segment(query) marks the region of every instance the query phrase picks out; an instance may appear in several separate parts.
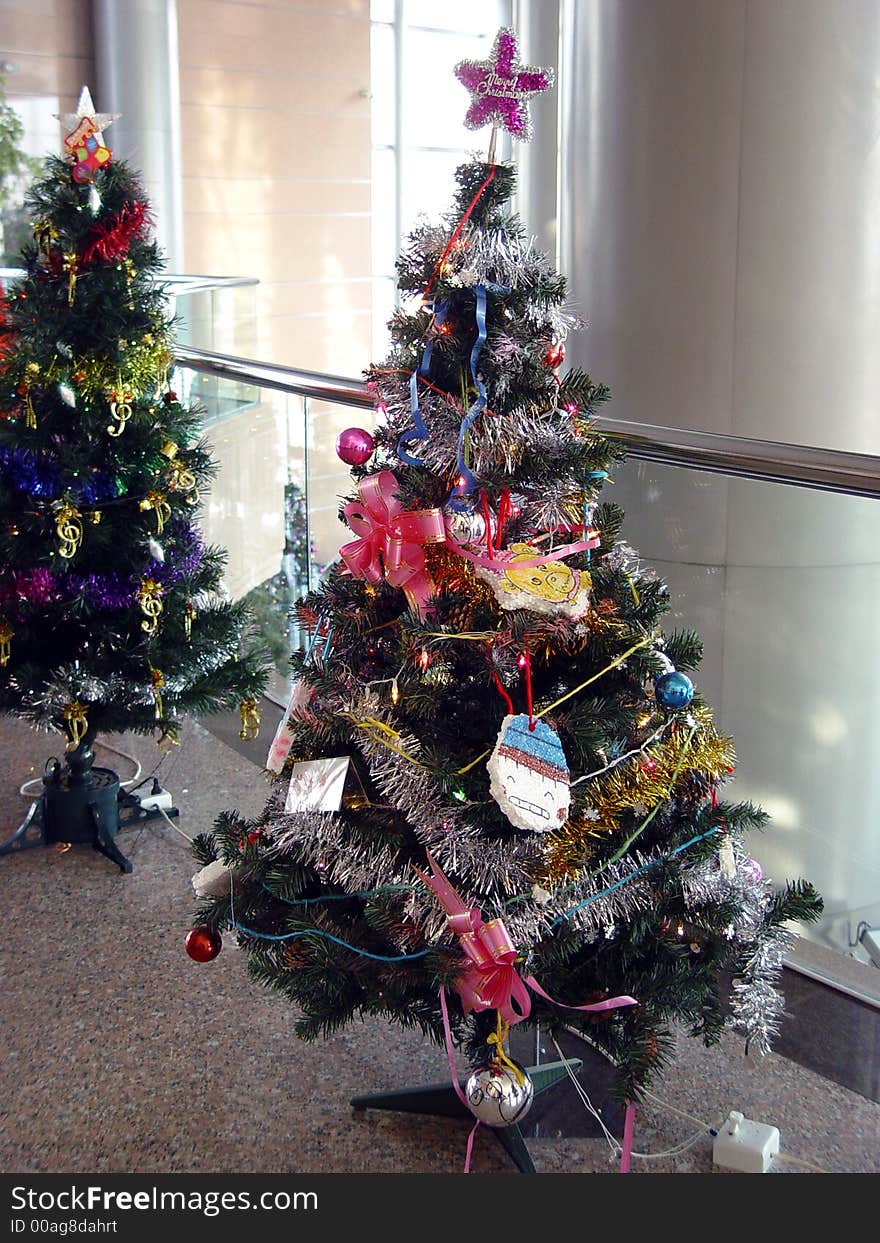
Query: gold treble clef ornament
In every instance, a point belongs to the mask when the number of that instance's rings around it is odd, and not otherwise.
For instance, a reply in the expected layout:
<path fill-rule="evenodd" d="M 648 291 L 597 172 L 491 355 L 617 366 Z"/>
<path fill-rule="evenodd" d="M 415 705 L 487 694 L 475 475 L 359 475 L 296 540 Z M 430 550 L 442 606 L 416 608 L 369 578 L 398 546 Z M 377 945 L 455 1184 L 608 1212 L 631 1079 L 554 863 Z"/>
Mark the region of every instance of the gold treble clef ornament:
<path fill-rule="evenodd" d="M 163 610 L 163 604 L 162 600 L 163 586 L 151 578 L 145 578 L 141 583 L 136 597 L 145 618 L 141 623 L 141 627 L 147 634 L 152 635 L 156 633 L 158 626 L 158 620 Z"/>
<path fill-rule="evenodd" d="M 110 403 L 110 414 L 114 422 L 108 424 L 106 429 L 108 434 L 113 437 L 119 437 L 123 432 L 128 421 L 132 414 L 132 403 L 133 398 L 131 394 L 114 394 Z"/>
<path fill-rule="evenodd" d="M 67 560 L 75 555 L 84 535 L 80 512 L 70 503 L 69 498 L 55 503 L 53 507 L 56 520 L 56 532 L 60 541 L 59 555 Z"/>

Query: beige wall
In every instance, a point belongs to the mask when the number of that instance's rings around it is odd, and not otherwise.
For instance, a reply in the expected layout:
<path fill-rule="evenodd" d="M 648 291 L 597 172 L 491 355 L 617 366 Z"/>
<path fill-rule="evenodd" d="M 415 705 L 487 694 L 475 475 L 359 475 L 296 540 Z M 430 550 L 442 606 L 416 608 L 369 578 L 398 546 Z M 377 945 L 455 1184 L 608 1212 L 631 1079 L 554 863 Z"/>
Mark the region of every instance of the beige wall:
<path fill-rule="evenodd" d="M 357 375 L 370 361 L 370 29 L 368 0 L 247 0 L 178 0 L 183 160 L 184 227 L 186 268 L 193 273 L 258 276 L 256 353 L 260 358 L 310 369 Z"/>
<path fill-rule="evenodd" d="M 0 59 L 10 62 L 15 68 L 6 75 L 7 96 L 26 121 L 28 149 L 31 153 L 40 155 L 60 147 L 60 128 L 52 113 L 73 110 L 82 84 L 95 81 L 89 0 L 0 0 Z"/>

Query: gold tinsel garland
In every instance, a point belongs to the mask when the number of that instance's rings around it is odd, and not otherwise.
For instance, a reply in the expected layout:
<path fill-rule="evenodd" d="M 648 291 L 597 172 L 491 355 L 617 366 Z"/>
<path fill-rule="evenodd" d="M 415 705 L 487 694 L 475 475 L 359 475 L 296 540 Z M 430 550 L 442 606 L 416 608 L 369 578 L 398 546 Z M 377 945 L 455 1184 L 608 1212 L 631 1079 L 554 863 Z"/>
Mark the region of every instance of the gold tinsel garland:
<path fill-rule="evenodd" d="M 671 797 L 675 783 L 687 773 L 694 771 L 716 780 L 728 773 L 735 764 L 735 752 L 732 739 L 719 735 L 714 728 L 711 710 L 704 705 L 693 709 L 691 714 L 697 723 L 696 731 L 679 728 L 638 755 L 594 779 L 586 786 L 590 815 L 574 816 L 558 831 L 548 836 L 544 866 L 537 880 L 554 883 L 571 878 L 583 869 L 591 851 L 591 839 L 621 830 L 620 816 L 638 806 L 646 816 Z"/>
<path fill-rule="evenodd" d="M 121 345 L 123 366 L 116 360 L 98 357 L 76 358 L 69 365 L 69 370 L 77 375 L 77 390 L 86 401 L 102 396 L 109 401 L 114 399 L 107 394 L 126 393 L 144 393 L 156 387 L 166 373 L 171 361 L 171 354 L 168 335 L 157 326 L 152 333 L 147 333 L 138 340 Z"/>

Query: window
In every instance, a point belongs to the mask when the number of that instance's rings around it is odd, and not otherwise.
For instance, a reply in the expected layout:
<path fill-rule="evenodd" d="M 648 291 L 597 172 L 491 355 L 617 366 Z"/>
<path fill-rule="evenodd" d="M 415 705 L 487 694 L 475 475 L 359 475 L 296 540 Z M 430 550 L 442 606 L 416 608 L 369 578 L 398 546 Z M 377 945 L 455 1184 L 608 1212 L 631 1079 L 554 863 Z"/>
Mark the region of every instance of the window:
<path fill-rule="evenodd" d="M 372 81 L 373 357 L 380 358 L 388 351 L 387 323 L 395 303 L 394 263 L 402 240 L 422 213 L 436 220 L 452 200 L 454 168 L 476 150 L 488 151 L 490 129 L 471 131 L 462 124 L 470 98 L 452 73 L 459 60 L 487 58 L 498 28 L 511 23 L 512 0 L 445 0 L 441 6 L 430 0 L 372 0 Z M 498 158 L 510 158 L 509 136 L 499 134 Z"/>

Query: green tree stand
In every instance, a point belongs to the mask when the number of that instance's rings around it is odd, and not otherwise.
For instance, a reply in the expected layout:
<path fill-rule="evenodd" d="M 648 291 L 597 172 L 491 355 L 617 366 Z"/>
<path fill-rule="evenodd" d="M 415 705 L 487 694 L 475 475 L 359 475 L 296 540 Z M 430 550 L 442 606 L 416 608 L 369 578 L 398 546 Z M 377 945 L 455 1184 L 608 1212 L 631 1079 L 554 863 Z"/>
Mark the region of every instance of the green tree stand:
<path fill-rule="evenodd" d="M 350 1103 L 355 1111 L 374 1109 L 464 1119 L 474 1122 L 474 1117 L 461 1101 L 449 1082 L 417 1088 L 406 1088 L 384 1093 L 354 1097 Z M 489 1128 L 521 1173 L 535 1174 L 536 1170 L 518 1125 L 507 1127 Z M 581 1069 L 582 1061 L 571 1058 L 567 1063 L 560 1061 L 528 1067 L 527 1072 L 532 1081 L 535 1097 L 551 1088 L 568 1075 L 567 1066 L 575 1074 Z"/>

